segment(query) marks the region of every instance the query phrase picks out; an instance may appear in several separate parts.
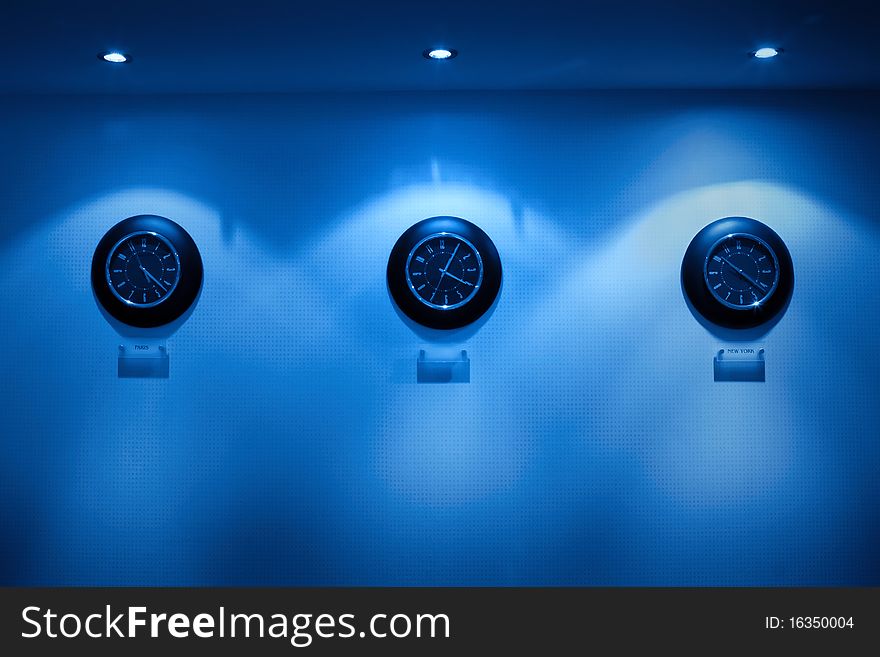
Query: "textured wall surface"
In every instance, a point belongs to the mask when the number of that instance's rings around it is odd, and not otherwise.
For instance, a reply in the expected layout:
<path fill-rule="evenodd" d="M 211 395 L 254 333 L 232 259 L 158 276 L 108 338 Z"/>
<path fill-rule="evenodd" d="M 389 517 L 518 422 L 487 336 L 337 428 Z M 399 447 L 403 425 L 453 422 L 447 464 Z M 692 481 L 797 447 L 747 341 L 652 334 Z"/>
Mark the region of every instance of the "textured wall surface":
<path fill-rule="evenodd" d="M 880 394 L 877 383 L 880 310 L 879 95 L 594 93 L 584 94 L 229 96 L 84 98 L 6 97 L 0 109 L 0 197 L 3 375 L 0 379 L 0 584 L 626 585 L 879 585 L 880 577 Z M 119 380 L 115 371 L 117 337 L 95 307 L 88 283 L 91 254 L 103 232 L 124 217 L 142 213 L 163 214 L 183 225 L 200 245 L 206 271 L 200 306 L 168 344 L 172 368 L 169 380 Z M 752 216 L 774 227 L 792 250 L 797 284 L 788 314 L 755 344 L 766 348 L 767 383 L 712 383 L 712 355 L 731 343 L 695 322 L 681 296 L 678 267 L 690 239 L 704 224 L 729 214 Z M 401 231 L 419 219 L 438 214 L 460 215 L 484 227 L 500 250 L 506 274 L 498 309 L 476 333 L 459 333 L 441 345 L 400 322 L 383 282 L 388 252 Z M 471 384 L 416 385 L 418 349 L 467 348 L 472 360 Z"/>

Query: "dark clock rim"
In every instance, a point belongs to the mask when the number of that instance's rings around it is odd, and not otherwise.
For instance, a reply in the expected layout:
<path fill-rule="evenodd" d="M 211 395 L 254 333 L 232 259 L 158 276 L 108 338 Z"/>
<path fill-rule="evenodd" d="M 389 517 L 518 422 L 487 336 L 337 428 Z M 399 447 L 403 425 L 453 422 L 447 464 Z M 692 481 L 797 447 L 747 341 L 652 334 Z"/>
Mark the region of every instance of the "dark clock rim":
<path fill-rule="evenodd" d="M 173 220 L 157 215 L 136 215 L 122 220 L 107 231 L 98 244 L 93 255 L 91 271 L 91 284 L 96 300 L 110 316 L 127 325 L 140 328 L 153 328 L 171 323 L 188 311 L 198 298 L 203 279 L 203 263 L 197 246 L 187 231 Z M 109 289 L 105 274 L 105 264 L 112 248 L 126 233 L 156 232 L 170 242 L 176 251 L 181 264 L 177 285 L 173 293 L 162 303 L 150 307 L 126 305 Z"/>
<path fill-rule="evenodd" d="M 422 303 L 428 307 L 447 312 L 463 306 L 471 302 L 482 286 L 485 272 L 482 257 L 478 248 L 465 237 L 460 234 L 448 231 L 443 231 L 426 235 L 420 238 L 409 251 L 404 268 L 408 288 L 413 295 Z M 438 304 L 434 304 L 419 295 L 412 281 L 410 270 L 410 265 L 413 255 L 421 245 L 436 237 L 442 236 L 449 236 L 462 242 L 468 245 L 473 251 L 479 264 L 480 269 L 479 278 L 476 284 L 475 290 L 465 299 L 457 304 L 448 305 L 446 308 Z"/>
<path fill-rule="evenodd" d="M 704 284 L 709 285 L 708 274 L 709 262 L 719 245 L 727 240 L 739 237 L 744 237 L 760 243 L 765 247 L 772 257 L 776 270 L 772 287 L 765 294 L 760 301 L 762 306 L 770 300 L 777 290 L 779 286 L 780 271 L 778 257 L 775 250 L 762 238 L 752 233 L 738 232 L 726 235 L 718 239 L 710 246 L 703 263 Z M 719 297 L 717 293 L 709 287 L 709 291 L 713 298 L 720 303 L 735 310 L 741 310 L 748 309 L 748 306 L 738 306 L 735 304 L 730 304 Z"/>
<path fill-rule="evenodd" d="M 699 231 L 691 241 L 685 253 L 681 268 L 681 279 L 683 291 L 694 310 L 710 323 L 730 329 L 749 329 L 771 322 L 785 312 L 792 296 L 794 284 L 793 264 L 789 250 L 781 237 L 766 224 L 748 217 L 724 217 L 709 224 Z M 731 308 L 719 302 L 710 291 L 705 281 L 705 261 L 710 249 L 720 240 L 735 233 L 743 233 L 760 239 L 775 253 L 778 264 L 778 280 L 775 292 L 767 297 L 760 306 L 753 308 Z"/>
<path fill-rule="evenodd" d="M 176 247 L 166 238 L 161 234 L 155 231 L 146 231 L 140 230 L 123 236 L 109 249 L 105 265 L 105 279 L 113 295 L 129 307 L 144 308 L 154 307 L 162 304 L 173 298 L 173 293 L 177 290 L 181 276 L 180 257 Z M 171 288 L 166 294 L 158 300 L 149 304 L 131 302 L 123 298 L 119 294 L 112 286 L 112 281 L 110 275 L 110 266 L 113 259 L 114 255 L 122 244 L 128 240 L 140 235 L 152 235 L 162 242 L 168 247 L 175 259 L 177 266 L 177 275 L 174 283 Z"/>
<path fill-rule="evenodd" d="M 438 216 L 425 219 L 414 224 L 401 235 L 391 250 L 386 271 L 386 282 L 393 301 L 408 318 L 425 327 L 443 330 L 462 328 L 477 321 L 492 307 L 500 291 L 502 275 L 500 256 L 492 240 L 481 228 L 462 218 L 450 216 Z M 430 234 L 444 232 L 459 236 L 469 241 L 479 253 L 483 263 L 483 282 L 470 301 L 459 307 L 445 310 L 432 308 L 416 298 L 409 288 L 406 275 L 406 261 L 411 251 L 419 241 Z"/>

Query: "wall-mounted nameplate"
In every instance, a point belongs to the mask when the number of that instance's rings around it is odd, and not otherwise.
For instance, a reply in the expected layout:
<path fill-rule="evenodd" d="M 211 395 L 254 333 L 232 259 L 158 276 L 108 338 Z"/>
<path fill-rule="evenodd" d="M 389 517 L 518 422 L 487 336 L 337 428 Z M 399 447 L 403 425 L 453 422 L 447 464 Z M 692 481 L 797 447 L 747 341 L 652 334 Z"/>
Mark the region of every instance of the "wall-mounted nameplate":
<path fill-rule="evenodd" d="M 719 350 L 714 357 L 714 382 L 765 382 L 765 369 L 764 348 L 739 348 L 723 349 Z"/>
<path fill-rule="evenodd" d="M 427 356 L 425 350 L 420 350 L 417 365 L 417 383 L 470 383 L 470 361 L 465 350 L 461 350 L 459 358 L 455 359 L 432 359 Z"/>
<path fill-rule="evenodd" d="M 141 342 L 119 345 L 118 356 L 118 378 L 169 378 L 169 359 L 165 345 L 160 343 Z"/>

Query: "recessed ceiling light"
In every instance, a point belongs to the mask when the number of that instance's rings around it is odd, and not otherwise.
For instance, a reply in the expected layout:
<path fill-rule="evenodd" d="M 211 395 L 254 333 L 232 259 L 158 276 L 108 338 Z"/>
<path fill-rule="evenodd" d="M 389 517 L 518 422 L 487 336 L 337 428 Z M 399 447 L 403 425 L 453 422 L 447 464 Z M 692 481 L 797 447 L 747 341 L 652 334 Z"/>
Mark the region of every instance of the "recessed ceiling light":
<path fill-rule="evenodd" d="M 451 59 L 457 56 L 458 52 L 453 49 L 437 48 L 435 49 L 427 49 L 423 52 L 423 56 L 428 59 L 439 60 L 444 60 Z"/>
<path fill-rule="evenodd" d="M 118 51 L 110 51 L 108 52 L 103 52 L 98 54 L 98 58 L 104 61 L 117 64 L 122 63 L 128 63 L 132 58 L 128 55 Z"/>
<path fill-rule="evenodd" d="M 767 59 L 775 57 L 781 53 L 782 49 L 771 47 L 762 47 L 752 53 L 755 58 L 762 59 Z"/>

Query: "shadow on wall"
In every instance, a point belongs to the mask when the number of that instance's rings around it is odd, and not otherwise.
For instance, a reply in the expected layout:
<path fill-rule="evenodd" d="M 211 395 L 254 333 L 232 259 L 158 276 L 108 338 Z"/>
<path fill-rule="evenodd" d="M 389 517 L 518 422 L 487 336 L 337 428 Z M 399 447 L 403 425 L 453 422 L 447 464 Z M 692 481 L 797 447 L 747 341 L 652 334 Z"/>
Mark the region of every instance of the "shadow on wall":
<path fill-rule="evenodd" d="M 16 223 L 0 251 L 10 274 L 0 280 L 0 294 L 16 308 L 0 326 L 8 375 L 1 379 L 6 440 L 0 482 L 9 500 L 2 513 L 3 582 L 33 584 L 717 584 L 876 583 L 875 535 L 863 530 L 877 501 L 878 421 L 875 332 L 879 275 L 852 285 L 852 262 L 875 271 L 878 235 L 873 212 L 850 212 L 837 200 L 862 185 L 854 204 L 875 207 L 863 169 L 850 172 L 846 158 L 830 175 L 825 146 L 804 138 L 807 126 L 790 117 L 726 111 L 669 120 L 658 108 L 612 117 L 626 103 L 594 109 L 583 99 L 551 106 L 524 95 L 514 109 L 496 100 L 476 109 L 456 100 L 444 113 L 426 111 L 424 98 L 389 109 L 368 98 L 363 114 L 295 99 L 229 102 L 146 99 L 129 117 L 97 121 L 87 110 L 98 101 L 71 100 L 74 119 L 36 125 L 54 109 L 11 123 L 26 135 L 14 142 L 34 168 L 16 168 L 2 181 L 3 221 Z M 505 269 L 504 296 L 489 321 L 466 339 L 473 366 L 470 385 L 426 387 L 394 376 L 398 361 L 413 364 L 424 339 L 398 320 L 385 290 L 385 264 L 393 242 L 414 220 L 450 213 L 478 222 L 498 246 Z M 197 311 L 169 343 L 172 377 L 165 381 L 118 381 L 114 376 L 115 336 L 94 307 L 87 276 L 93 248 L 104 231 L 126 215 L 158 213 L 180 222 L 201 246 L 205 286 Z M 798 285 L 787 315 L 766 337 L 768 383 L 756 387 L 711 384 L 711 358 L 719 344 L 689 314 L 679 286 L 680 261 L 692 236 L 707 222 L 736 213 L 761 219 L 784 237 L 793 255 Z M 24 145 L 38 136 L 42 147 L 28 156 Z"/>

